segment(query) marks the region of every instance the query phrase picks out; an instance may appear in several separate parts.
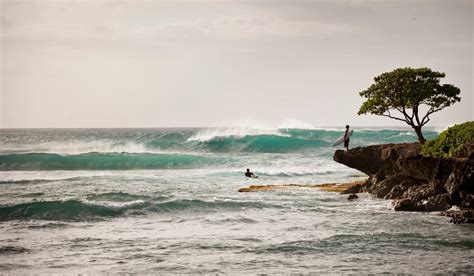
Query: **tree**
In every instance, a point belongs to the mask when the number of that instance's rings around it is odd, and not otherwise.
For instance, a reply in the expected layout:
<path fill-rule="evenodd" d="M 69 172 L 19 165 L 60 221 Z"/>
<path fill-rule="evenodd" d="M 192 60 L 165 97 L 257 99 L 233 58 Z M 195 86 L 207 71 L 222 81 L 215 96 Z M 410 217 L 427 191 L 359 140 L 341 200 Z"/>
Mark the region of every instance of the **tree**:
<path fill-rule="evenodd" d="M 367 100 L 362 105 L 358 111 L 358 115 L 367 114 L 372 114 L 386 117 L 404 122 L 412 127 L 415 131 L 421 144 L 424 144 L 425 140 L 421 130 L 430 120 L 430 115 L 443 109 L 461 100 L 459 96 L 460 89 L 450 84 L 439 84 L 440 79 L 445 77 L 445 73 L 437 72 L 427 68 L 400 68 L 390 72 L 384 73 L 374 78 L 375 83 L 365 90 L 358 93 Z M 422 105 L 426 106 L 424 115 L 422 114 Z"/>

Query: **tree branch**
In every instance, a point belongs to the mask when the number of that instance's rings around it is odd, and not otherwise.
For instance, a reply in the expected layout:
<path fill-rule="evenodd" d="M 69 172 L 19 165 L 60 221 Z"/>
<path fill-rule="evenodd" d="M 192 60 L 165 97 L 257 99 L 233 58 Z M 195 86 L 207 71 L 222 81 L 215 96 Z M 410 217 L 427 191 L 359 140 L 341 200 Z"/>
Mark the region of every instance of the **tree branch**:
<path fill-rule="evenodd" d="M 427 119 L 425 123 L 423 118 L 422 123 L 421 125 L 422 127 L 430 121 L 430 118 L 428 117 L 426 117 Z"/>
<path fill-rule="evenodd" d="M 411 123 L 412 125 L 413 123 L 413 121 L 407 113 L 405 107 L 405 103 L 403 103 L 402 110 L 403 110 L 402 114 L 404 115 L 406 121 Z"/>
<path fill-rule="evenodd" d="M 429 115 L 439 111 L 445 108 L 447 106 L 445 106 L 435 109 L 431 110 L 433 111 L 427 113 L 427 115 Z"/>
<path fill-rule="evenodd" d="M 418 105 L 414 105 L 413 108 L 413 109 L 415 116 L 416 121 L 419 127 L 421 125 L 418 113 Z"/>
<path fill-rule="evenodd" d="M 410 125 L 414 124 L 413 123 L 413 122 L 410 118 L 406 112 L 406 110 L 404 106 L 403 104 L 401 108 L 399 107 L 392 107 L 401 113 L 405 118 L 404 120 L 402 119 L 400 119 Z M 389 114 L 391 116 L 390 111 Z M 391 118 L 393 117 L 389 117 Z"/>
<path fill-rule="evenodd" d="M 433 107 L 431 107 L 422 119 L 421 124 L 422 125 L 426 124 L 425 123 L 425 119 L 427 120 L 426 123 L 430 120 L 429 117 L 429 115 L 432 113 L 430 113 L 433 109 Z"/>
<path fill-rule="evenodd" d="M 407 121 L 403 119 L 396 117 L 390 115 L 390 111 L 389 114 L 377 114 L 377 115 L 386 117 L 397 120 L 402 121 L 410 125 L 411 125 L 410 122 Z"/>
<path fill-rule="evenodd" d="M 442 106 L 444 107 L 436 108 L 431 107 L 428 111 L 427 113 L 423 118 L 421 122 L 421 126 L 423 126 L 430 121 L 429 115 L 430 115 L 441 110 L 445 108 L 447 106 Z M 426 123 L 425 121 L 426 118 Z"/>

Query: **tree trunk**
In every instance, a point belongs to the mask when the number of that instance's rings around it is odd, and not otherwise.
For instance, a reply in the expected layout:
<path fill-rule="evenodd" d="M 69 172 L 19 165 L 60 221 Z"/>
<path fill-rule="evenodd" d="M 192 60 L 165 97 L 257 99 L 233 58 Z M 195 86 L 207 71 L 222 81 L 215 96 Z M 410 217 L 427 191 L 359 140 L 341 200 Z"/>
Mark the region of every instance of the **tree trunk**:
<path fill-rule="evenodd" d="M 420 143 L 420 144 L 424 144 L 426 140 L 425 139 L 423 135 L 421 130 L 421 126 L 412 126 L 414 129 L 418 137 L 418 139 Z"/>

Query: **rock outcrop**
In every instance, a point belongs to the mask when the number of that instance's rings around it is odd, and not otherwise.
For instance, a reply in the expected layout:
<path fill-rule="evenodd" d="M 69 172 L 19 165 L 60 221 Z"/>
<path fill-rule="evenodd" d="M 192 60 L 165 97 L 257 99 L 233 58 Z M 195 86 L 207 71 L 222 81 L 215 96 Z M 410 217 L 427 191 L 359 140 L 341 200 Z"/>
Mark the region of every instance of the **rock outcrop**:
<path fill-rule="evenodd" d="M 349 193 L 364 191 L 371 193 L 380 198 L 393 199 L 394 209 L 400 211 L 445 211 L 453 206 L 457 206 L 462 210 L 474 209 L 474 147 L 470 144 L 459 156 L 452 158 L 445 158 L 427 157 L 420 155 L 421 147 L 418 143 L 406 143 L 404 144 L 388 144 L 354 148 L 348 151 L 338 150 L 334 154 L 333 160 L 369 175 L 367 182 L 359 187 L 354 187 Z M 459 217 L 456 221 L 463 221 Z"/>
<path fill-rule="evenodd" d="M 474 210 L 470 209 L 471 210 L 449 210 L 441 214 L 446 216 L 451 217 L 451 222 L 455 224 L 472 223 L 474 223 Z"/>

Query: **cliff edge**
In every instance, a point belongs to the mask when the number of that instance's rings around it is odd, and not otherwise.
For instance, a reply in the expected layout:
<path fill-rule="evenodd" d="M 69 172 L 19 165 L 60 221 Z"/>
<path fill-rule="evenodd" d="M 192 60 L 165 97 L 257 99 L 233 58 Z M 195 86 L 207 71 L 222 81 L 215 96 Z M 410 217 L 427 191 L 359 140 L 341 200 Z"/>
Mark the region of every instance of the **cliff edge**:
<path fill-rule="evenodd" d="M 398 211 L 446 211 L 455 205 L 457 212 L 447 212 L 446 214 L 452 217 L 454 223 L 474 222 L 473 212 L 474 206 L 474 148 L 471 144 L 457 156 L 449 158 L 422 156 L 420 143 L 406 143 L 404 144 L 386 144 L 355 148 L 348 151 L 338 150 L 334 153 L 333 159 L 337 162 L 358 170 L 370 176 L 365 184 L 350 189 L 348 193 L 364 191 L 375 195 L 379 198 L 393 199 L 394 209 Z"/>

